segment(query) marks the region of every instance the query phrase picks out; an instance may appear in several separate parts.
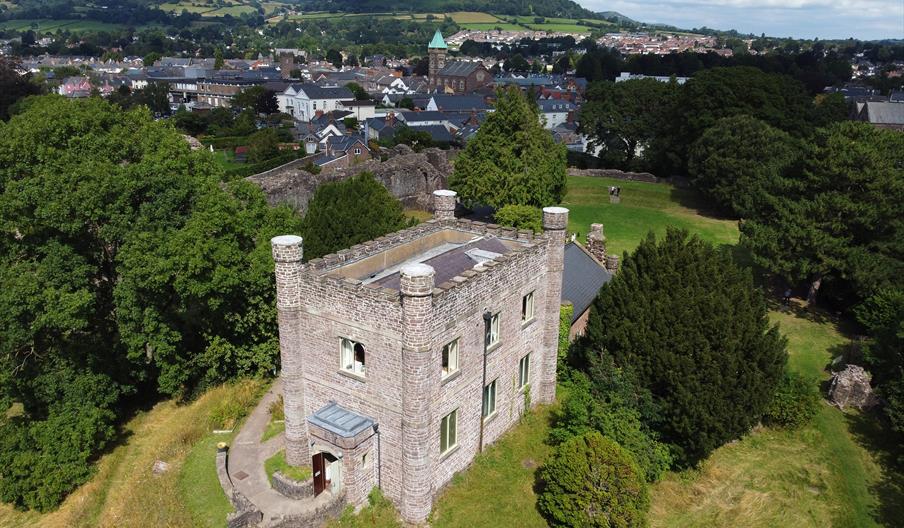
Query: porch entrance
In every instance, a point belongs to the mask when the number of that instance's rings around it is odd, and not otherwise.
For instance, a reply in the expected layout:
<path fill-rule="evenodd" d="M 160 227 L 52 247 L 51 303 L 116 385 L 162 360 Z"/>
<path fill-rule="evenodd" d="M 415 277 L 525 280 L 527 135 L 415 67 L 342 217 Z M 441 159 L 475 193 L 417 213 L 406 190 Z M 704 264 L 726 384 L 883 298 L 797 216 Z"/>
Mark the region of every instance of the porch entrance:
<path fill-rule="evenodd" d="M 326 490 L 331 490 L 333 481 L 337 479 L 339 468 L 338 459 L 329 453 L 321 452 L 312 456 L 312 462 L 314 491 L 315 497 Z"/>

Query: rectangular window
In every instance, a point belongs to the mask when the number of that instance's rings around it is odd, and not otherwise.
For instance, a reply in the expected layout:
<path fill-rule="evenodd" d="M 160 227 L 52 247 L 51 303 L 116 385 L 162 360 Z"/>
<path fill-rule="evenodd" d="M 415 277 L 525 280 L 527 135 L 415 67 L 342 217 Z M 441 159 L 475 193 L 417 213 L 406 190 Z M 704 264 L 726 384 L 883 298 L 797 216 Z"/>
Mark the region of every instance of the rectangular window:
<path fill-rule="evenodd" d="M 498 343 L 500 339 L 500 314 L 496 312 L 491 318 L 489 324 L 486 329 L 485 340 L 487 347 L 490 347 Z"/>
<path fill-rule="evenodd" d="M 519 388 L 524 388 L 530 381 L 530 353 L 520 359 L 519 364 Z"/>
<path fill-rule="evenodd" d="M 484 419 L 492 415 L 496 412 L 496 389 L 497 383 L 495 379 L 491 383 L 484 387 L 483 394 L 483 402 L 482 415 Z"/>
<path fill-rule="evenodd" d="M 456 409 L 441 419 L 440 444 L 440 451 L 443 455 L 457 444 L 457 409 Z"/>
<path fill-rule="evenodd" d="M 445 377 L 457 371 L 459 367 L 459 340 L 457 339 L 443 346 L 442 355 L 442 377 Z"/>
<path fill-rule="evenodd" d="M 354 150 L 354 154 L 356 155 L 360 155 L 361 153 L 361 149 L 359 148 L 355 148 Z"/>
<path fill-rule="evenodd" d="M 530 292 L 522 298 L 522 304 L 521 319 L 522 323 L 528 322 L 534 318 L 534 292 Z"/>
<path fill-rule="evenodd" d="M 365 347 L 360 343 L 345 338 L 341 338 L 340 361 L 340 366 L 342 370 L 361 376 L 365 376 Z"/>
<path fill-rule="evenodd" d="M 315 101 L 313 101 L 313 110 L 317 110 L 317 102 Z"/>

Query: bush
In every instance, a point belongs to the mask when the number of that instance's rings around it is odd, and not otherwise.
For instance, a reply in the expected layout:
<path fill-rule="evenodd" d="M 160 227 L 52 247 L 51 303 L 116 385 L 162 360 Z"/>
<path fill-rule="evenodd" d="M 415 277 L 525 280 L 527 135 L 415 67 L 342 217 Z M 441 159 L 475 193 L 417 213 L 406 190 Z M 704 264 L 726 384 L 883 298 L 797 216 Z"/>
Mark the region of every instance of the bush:
<path fill-rule="evenodd" d="M 819 410 L 820 393 L 815 382 L 796 373 L 786 373 L 776 388 L 774 395 L 764 414 L 764 422 L 768 425 L 772 425 L 781 427 L 796 428 L 803 426 L 811 420 Z"/>
<path fill-rule="evenodd" d="M 231 180 L 243 178 L 264 172 L 298 159 L 301 151 L 291 151 L 286 153 L 262 162 L 249 164 L 239 167 L 228 169 L 224 171 L 224 176 L 227 180 Z"/>
<path fill-rule="evenodd" d="M 650 503 L 647 487 L 636 464 L 630 454 L 616 443 L 596 431 L 572 438 L 557 447 L 551 458 L 538 474 L 543 490 L 538 498 L 538 508 L 553 528 L 632 527 L 646 526 L 646 514 Z"/>
<path fill-rule="evenodd" d="M 524 205 L 506 205 L 496 211 L 494 217 L 497 224 L 505 226 L 514 227 L 518 229 L 528 229 L 536 233 L 542 232 L 543 228 L 542 221 L 543 213 L 541 209 L 536 207 Z"/>

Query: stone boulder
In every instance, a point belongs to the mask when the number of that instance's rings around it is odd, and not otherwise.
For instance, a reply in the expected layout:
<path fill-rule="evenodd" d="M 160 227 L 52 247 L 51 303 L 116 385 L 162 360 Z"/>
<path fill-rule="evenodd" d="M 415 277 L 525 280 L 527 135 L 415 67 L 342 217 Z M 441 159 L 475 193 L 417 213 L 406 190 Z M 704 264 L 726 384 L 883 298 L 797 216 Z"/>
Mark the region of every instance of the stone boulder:
<path fill-rule="evenodd" d="M 845 369 L 833 374 L 829 391 L 829 399 L 840 408 L 850 406 L 861 409 L 873 406 L 877 403 L 876 397 L 871 388 L 871 375 L 858 365 L 847 365 Z"/>

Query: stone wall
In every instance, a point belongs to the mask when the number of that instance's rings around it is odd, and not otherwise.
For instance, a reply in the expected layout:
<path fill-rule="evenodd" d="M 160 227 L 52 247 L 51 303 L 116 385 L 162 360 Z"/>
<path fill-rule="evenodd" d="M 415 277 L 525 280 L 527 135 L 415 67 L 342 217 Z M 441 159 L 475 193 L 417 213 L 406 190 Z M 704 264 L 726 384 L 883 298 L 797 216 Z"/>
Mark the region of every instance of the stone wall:
<path fill-rule="evenodd" d="M 321 528 L 327 519 L 339 517 L 346 506 L 345 493 L 340 491 L 337 495 L 330 494 L 329 501 L 319 504 L 311 510 L 303 514 L 289 515 L 268 519 L 264 525 L 267 528 Z"/>
<path fill-rule="evenodd" d="M 314 496 L 313 477 L 301 482 L 291 479 L 287 477 L 277 470 L 272 477 L 272 486 L 276 491 L 285 496 L 292 499 L 299 500 Z"/>
<path fill-rule="evenodd" d="M 350 167 L 331 167 L 316 175 L 302 170 L 308 159 L 297 160 L 263 173 L 246 178 L 262 188 L 270 205 L 287 204 L 302 214 L 306 212 L 308 203 L 319 185 L 327 182 L 344 180 L 365 171 L 372 172 L 385 187 L 407 207 L 426 210 L 432 204 L 432 191 L 444 188 L 452 169 L 449 159 L 454 153 L 437 149 L 426 149 L 418 154 L 410 150 L 396 149 L 386 161 L 381 161 L 377 158 L 358 163 Z"/>
<path fill-rule="evenodd" d="M 258 526 L 263 516 L 261 511 L 239 491 L 235 489 L 229 476 L 227 467 L 228 459 L 228 455 L 226 449 L 220 449 L 216 455 L 216 468 L 219 482 L 224 492 L 230 501 L 235 511 L 227 514 L 227 528 L 250 528 Z"/>
<path fill-rule="evenodd" d="M 658 183 L 666 181 L 657 177 L 651 173 L 643 172 L 639 173 L 635 172 L 627 172 L 615 169 L 588 169 L 568 168 L 567 171 L 568 176 L 579 176 L 604 177 L 624 180 L 629 181 L 638 181 L 650 183 Z"/>

